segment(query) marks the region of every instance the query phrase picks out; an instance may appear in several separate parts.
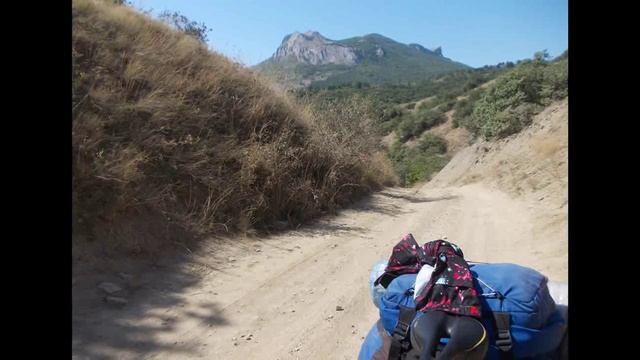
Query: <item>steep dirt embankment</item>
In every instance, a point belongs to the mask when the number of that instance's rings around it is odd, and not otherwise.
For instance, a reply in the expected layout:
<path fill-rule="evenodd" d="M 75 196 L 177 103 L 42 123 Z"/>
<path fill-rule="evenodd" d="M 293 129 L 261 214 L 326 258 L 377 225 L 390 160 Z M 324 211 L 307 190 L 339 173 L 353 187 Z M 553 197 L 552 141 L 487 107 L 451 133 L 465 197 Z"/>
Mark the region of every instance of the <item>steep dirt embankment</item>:
<path fill-rule="evenodd" d="M 432 179 L 429 186 L 439 187 L 461 186 L 474 183 L 501 191 L 524 203 L 536 213 L 534 221 L 536 240 L 548 242 L 550 259 L 558 263 L 562 262 L 566 273 L 568 196 L 568 101 L 565 99 L 548 107 L 534 118 L 532 125 L 520 133 L 496 142 L 480 141 L 459 151 L 442 171 Z"/>

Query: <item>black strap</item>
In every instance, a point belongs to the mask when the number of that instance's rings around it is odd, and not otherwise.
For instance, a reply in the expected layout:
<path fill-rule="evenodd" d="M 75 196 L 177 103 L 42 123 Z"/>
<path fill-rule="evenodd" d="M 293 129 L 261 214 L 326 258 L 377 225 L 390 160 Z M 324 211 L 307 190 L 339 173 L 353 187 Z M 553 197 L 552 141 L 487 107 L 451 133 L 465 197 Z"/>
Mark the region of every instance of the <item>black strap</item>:
<path fill-rule="evenodd" d="M 388 360 L 398 360 L 402 359 L 404 354 L 409 350 L 410 344 L 408 336 L 410 325 L 415 315 L 416 311 L 414 307 L 410 307 L 400 306 L 400 310 L 398 322 L 392 334 Z"/>
<path fill-rule="evenodd" d="M 512 351 L 512 340 L 510 332 L 510 312 L 497 312 L 493 311 L 493 316 L 495 324 L 496 334 L 496 345 L 500 352 L 500 356 L 501 360 L 506 360 L 515 359 Z"/>

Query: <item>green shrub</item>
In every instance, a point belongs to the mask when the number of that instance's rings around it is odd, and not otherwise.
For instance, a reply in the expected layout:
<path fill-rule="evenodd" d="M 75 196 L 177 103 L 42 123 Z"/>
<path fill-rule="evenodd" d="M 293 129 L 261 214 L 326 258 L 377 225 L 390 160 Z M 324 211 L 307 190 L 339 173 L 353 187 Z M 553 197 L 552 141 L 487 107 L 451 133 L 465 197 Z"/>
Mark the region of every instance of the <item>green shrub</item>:
<path fill-rule="evenodd" d="M 532 116 L 540 110 L 539 107 L 534 104 L 528 103 L 523 103 L 514 108 L 508 108 L 502 111 L 497 112 L 491 119 L 483 124 L 480 128 L 481 135 L 486 139 L 502 138 L 519 132 L 532 122 Z"/>
<path fill-rule="evenodd" d="M 431 134 L 427 134 L 419 141 L 418 148 L 422 151 L 426 153 L 437 154 L 443 154 L 447 152 L 447 144 L 446 140 L 441 137 Z"/>
<path fill-rule="evenodd" d="M 567 59 L 550 64 L 545 70 L 543 76 L 543 84 L 541 90 L 541 94 L 542 101 L 545 105 L 555 100 L 561 99 L 568 96 L 568 72 Z"/>
<path fill-rule="evenodd" d="M 499 138 L 513 134 L 520 131 L 530 123 L 532 116 L 544 106 L 549 104 L 553 101 L 561 99 L 568 95 L 568 75 L 567 60 L 563 59 L 549 63 L 546 59 L 546 52 L 537 52 L 534 60 L 523 61 L 512 71 L 498 78 L 494 86 L 487 90 L 479 100 L 462 102 L 456 108 L 454 119 L 457 124 L 464 126 L 476 135 L 480 135 L 487 139 Z M 469 103 L 473 103 L 473 111 L 469 113 Z"/>
<path fill-rule="evenodd" d="M 426 154 L 420 154 L 420 155 L 413 157 L 406 163 L 405 172 L 398 175 L 405 186 L 409 186 L 421 181 L 429 181 L 433 175 L 442 169 L 448 161 L 448 159 L 442 156 Z"/>
<path fill-rule="evenodd" d="M 418 136 L 428 129 L 447 120 L 442 112 L 435 110 L 429 110 L 419 111 L 415 113 L 406 115 L 398 126 L 398 134 L 403 142 L 413 137 Z"/>
<path fill-rule="evenodd" d="M 454 99 L 452 100 L 448 100 L 440 104 L 436 107 L 436 110 L 443 112 L 447 112 L 451 110 L 455 105 L 457 101 Z"/>
<path fill-rule="evenodd" d="M 473 102 L 468 99 L 462 99 L 456 103 L 454 107 L 453 122 L 453 127 L 456 128 L 461 125 L 466 127 L 466 124 L 473 111 Z"/>
<path fill-rule="evenodd" d="M 384 109 L 383 116 L 383 121 L 387 121 L 401 116 L 405 114 L 406 112 L 401 108 L 397 106 L 392 106 Z"/>
<path fill-rule="evenodd" d="M 444 154 L 446 151 L 446 141 L 439 137 L 429 134 L 416 147 L 410 148 L 398 141 L 393 144 L 389 152 L 389 156 L 393 164 L 395 170 L 400 180 L 401 185 L 406 186 L 410 186 L 420 181 L 430 180 L 434 174 L 441 170 L 445 166 L 449 159 Z"/>

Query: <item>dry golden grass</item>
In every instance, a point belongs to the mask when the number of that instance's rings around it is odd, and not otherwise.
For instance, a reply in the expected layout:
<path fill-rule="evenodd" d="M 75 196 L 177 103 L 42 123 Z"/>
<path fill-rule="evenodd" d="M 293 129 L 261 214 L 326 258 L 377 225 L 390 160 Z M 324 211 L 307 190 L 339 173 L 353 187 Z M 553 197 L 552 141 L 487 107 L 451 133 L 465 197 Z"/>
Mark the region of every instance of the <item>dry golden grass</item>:
<path fill-rule="evenodd" d="M 209 51 L 196 40 L 130 9 L 104 1 L 73 0 L 73 195 L 75 231 L 83 236 L 120 244 L 125 248 L 146 248 L 149 241 L 193 234 L 269 228 L 276 220 L 295 225 L 348 203 L 364 193 L 396 182 L 388 160 L 378 151 L 378 140 L 370 130 L 365 111 L 357 106 L 321 109 L 311 104 L 301 105 L 273 92 L 263 80 L 245 68 Z"/>
<path fill-rule="evenodd" d="M 536 153 L 539 158 L 544 159 L 550 158 L 555 155 L 561 150 L 566 147 L 566 141 L 562 142 L 558 135 L 553 137 L 541 137 L 536 139 L 531 143 Z"/>

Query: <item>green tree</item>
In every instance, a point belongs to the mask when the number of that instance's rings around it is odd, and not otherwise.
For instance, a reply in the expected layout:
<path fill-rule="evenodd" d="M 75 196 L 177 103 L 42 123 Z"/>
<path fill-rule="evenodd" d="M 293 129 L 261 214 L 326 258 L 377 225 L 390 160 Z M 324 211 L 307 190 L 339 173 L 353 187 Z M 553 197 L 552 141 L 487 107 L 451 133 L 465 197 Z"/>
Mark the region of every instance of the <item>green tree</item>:
<path fill-rule="evenodd" d="M 177 12 L 171 12 L 165 10 L 159 15 L 159 19 L 180 31 L 192 36 L 201 42 L 205 44 L 208 39 L 207 33 L 212 30 L 203 23 L 199 23 L 195 21 L 192 21 L 185 16 Z"/>
<path fill-rule="evenodd" d="M 534 60 L 537 62 L 543 62 L 549 59 L 550 57 L 550 56 L 547 50 L 545 48 L 544 50 L 538 51 L 534 54 Z"/>

